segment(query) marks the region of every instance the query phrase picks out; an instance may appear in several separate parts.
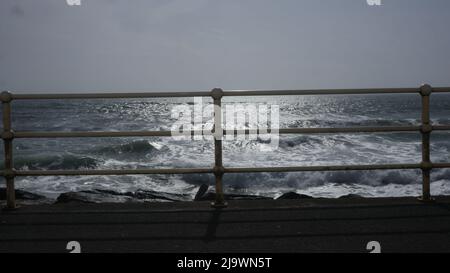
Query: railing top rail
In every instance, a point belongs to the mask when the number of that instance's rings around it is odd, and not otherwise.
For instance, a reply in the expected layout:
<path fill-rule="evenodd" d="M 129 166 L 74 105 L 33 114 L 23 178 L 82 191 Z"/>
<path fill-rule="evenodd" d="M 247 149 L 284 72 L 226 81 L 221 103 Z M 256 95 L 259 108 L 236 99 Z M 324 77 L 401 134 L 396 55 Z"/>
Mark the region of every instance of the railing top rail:
<path fill-rule="evenodd" d="M 50 99 L 111 99 L 134 98 L 159 98 L 168 97 L 166 98 L 175 97 L 187 97 L 206 96 L 210 96 L 210 91 L 190 91 L 188 92 L 150 92 L 128 93 L 88 93 L 68 93 L 64 94 L 54 93 L 43 93 L 39 94 L 39 93 L 34 94 L 30 93 L 27 94 L 23 93 L 16 93 L 12 94 L 12 99 L 17 100 L 27 100 Z"/>
<path fill-rule="evenodd" d="M 337 95 L 378 94 L 398 94 L 419 93 L 421 88 L 368 88 L 366 89 L 321 89 L 299 90 L 236 90 L 224 91 L 224 96 L 261 96 L 284 95 Z M 433 92 L 443 93 L 450 92 L 450 87 L 433 87 Z"/>
<path fill-rule="evenodd" d="M 68 93 L 64 94 L 56 93 L 25 93 L 19 92 L 11 94 L 10 99 L 19 100 L 61 99 L 110 99 L 133 98 L 137 98 L 190 97 L 202 96 L 203 97 L 212 96 L 212 91 L 188 91 L 186 92 L 156 92 L 120 93 Z M 384 94 L 399 94 L 416 93 L 420 92 L 420 88 L 414 87 L 416 88 L 378 88 L 356 89 L 325 89 L 285 90 L 227 90 L 222 93 L 223 96 L 273 96 L 296 95 L 331 95 Z M 441 93 L 450 92 L 450 87 L 433 87 L 433 93 Z M 4 100 L 2 95 L 2 100 Z"/>

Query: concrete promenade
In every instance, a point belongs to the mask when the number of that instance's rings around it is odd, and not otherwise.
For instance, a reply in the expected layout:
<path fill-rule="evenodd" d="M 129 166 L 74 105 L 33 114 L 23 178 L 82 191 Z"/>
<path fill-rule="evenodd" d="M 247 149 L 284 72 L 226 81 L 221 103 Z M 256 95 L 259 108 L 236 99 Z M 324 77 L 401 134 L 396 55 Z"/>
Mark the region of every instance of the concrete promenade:
<path fill-rule="evenodd" d="M 109 204 L 70 204 L 23 206 L 18 210 L 0 212 L 0 252 L 69 252 L 66 248 L 68 241 L 79 241 L 82 252 L 249 252 L 369 252 L 366 248 L 368 241 L 378 241 L 381 245 L 381 252 L 450 252 L 450 197 L 438 197 L 434 203 L 426 204 L 421 203 L 414 198 L 382 198 L 279 200 L 230 201 L 228 208 L 220 210 L 212 209 L 207 202 L 141 203 Z"/>

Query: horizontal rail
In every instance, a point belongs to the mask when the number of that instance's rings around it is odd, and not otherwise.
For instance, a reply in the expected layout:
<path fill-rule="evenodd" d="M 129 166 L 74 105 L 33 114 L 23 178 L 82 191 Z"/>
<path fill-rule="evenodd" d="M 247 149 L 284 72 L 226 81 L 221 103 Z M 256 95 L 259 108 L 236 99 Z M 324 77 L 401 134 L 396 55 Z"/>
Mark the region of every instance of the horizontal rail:
<path fill-rule="evenodd" d="M 433 93 L 443 93 L 450 92 L 450 87 L 433 87 L 432 90 Z"/>
<path fill-rule="evenodd" d="M 12 100 L 22 100 L 67 99 L 112 99 L 135 98 L 150 98 L 173 97 L 191 97 L 202 96 L 204 97 L 212 95 L 210 91 L 187 91 L 185 92 L 156 92 L 120 93 L 83 93 L 61 94 L 59 93 L 25 94 L 16 93 L 11 95 Z M 371 88 L 369 89 L 321 89 L 299 90 L 234 90 L 224 91 L 222 95 L 225 96 L 273 96 L 296 95 L 333 95 L 356 94 L 396 94 L 417 93 L 421 90 L 418 88 Z M 450 92 L 450 87 L 433 87 L 433 92 L 441 93 Z"/>
<path fill-rule="evenodd" d="M 135 175 L 158 174 L 187 174 L 208 173 L 212 173 L 215 171 L 211 168 L 174 168 L 170 169 L 135 169 L 113 170 L 14 170 L 14 176 L 79 176 L 102 175 Z M 349 171 L 399 169 L 422 169 L 422 164 L 408 164 L 400 163 L 398 164 L 381 164 L 359 165 L 339 165 L 303 166 L 277 167 L 243 167 L 245 168 L 236 167 L 224 168 L 224 173 L 246 173 L 269 172 L 303 172 L 326 171 Z M 446 163 L 432 163 L 432 168 L 450 168 L 450 162 Z M 0 176 L 5 174 L 4 170 L 0 170 Z"/>
<path fill-rule="evenodd" d="M 191 92 L 152 92 L 130 93 L 83 93 L 61 94 L 57 93 L 51 94 L 12 94 L 12 99 L 17 100 L 34 100 L 57 99 L 113 99 L 136 98 L 143 98 L 182 97 L 212 96 L 209 91 L 193 91 Z"/>
<path fill-rule="evenodd" d="M 170 169 L 134 169 L 112 170 L 25 170 L 15 170 L 14 173 L 17 176 L 70 176 L 103 175 L 136 175 L 159 174 L 187 174 L 210 173 L 214 172 L 212 168 L 172 168 Z"/>
<path fill-rule="evenodd" d="M 84 132 L 41 132 L 37 131 L 29 132 L 20 132 L 14 132 L 14 138 L 66 138 L 89 137 L 153 137 L 151 136 L 160 137 L 172 136 L 172 131 L 123 131 L 117 132 L 113 131 L 93 132 L 88 131 Z M 352 127 L 330 128 L 287 128 L 266 130 L 268 134 L 275 131 L 281 134 L 311 134 L 344 133 L 362 133 L 385 132 L 415 132 L 421 130 L 421 126 L 387 126 L 385 127 Z M 261 130 L 255 129 L 246 129 L 242 130 L 224 130 L 223 135 L 236 134 L 244 134 L 248 135 L 261 133 Z M 189 130 L 190 135 L 211 135 L 214 133 L 208 130 Z M 450 130 L 450 125 L 440 125 L 438 126 L 432 126 L 433 130 Z"/>
<path fill-rule="evenodd" d="M 381 88 L 379 89 L 331 89 L 291 90 L 238 90 L 224 91 L 224 96 L 278 96 L 289 95 L 330 95 L 359 94 L 369 94 L 392 93 L 418 93 L 420 89 L 416 88 Z"/>
<path fill-rule="evenodd" d="M 387 127 L 352 127 L 330 128 L 291 128 L 279 129 L 279 134 L 310 134 L 331 133 L 358 133 L 381 132 L 414 132 L 420 130 L 421 126 L 389 126 Z"/>
<path fill-rule="evenodd" d="M 450 163 L 432 163 L 432 168 L 450 168 Z"/>
<path fill-rule="evenodd" d="M 439 130 L 441 131 L 450 130 L 450 125 L 434 125 L 433 127 L 432 125 L 432 130 Z"/>
<path fill-rule="evenodd" d="M 123 131 L 117 132 L 113 131 L 109 132 L 108 131 L 100 132 L 88 132 L 90 131 L 82 132 L 44 132 L 35 131 L 31 132 L 14 132 L 14 137 L 17 138 L 66 138 L 89 137 L 144 137 L 149 136 L 147 137 L 154 136 L 160 137 L 167 136 L 171 136 L 171 131 Z M 196 131 L 192 131 L 193 134 Z M 198 132 L 201 133 L 201 131 Z"/>
<path fill-rule="evenodd" d="M 377 164 L 373 165 L 342 165 L 320 166 L 303 166 L 281 167 L 261 167 L 229 168 L 225 168 L 225 173 L 244 173 L 267 172 L 296 172 L 319 171 L 342 171 L 365 170 L 374 170 L 397 169 L 417 169 L 421 167 L 421 164 Z"/>

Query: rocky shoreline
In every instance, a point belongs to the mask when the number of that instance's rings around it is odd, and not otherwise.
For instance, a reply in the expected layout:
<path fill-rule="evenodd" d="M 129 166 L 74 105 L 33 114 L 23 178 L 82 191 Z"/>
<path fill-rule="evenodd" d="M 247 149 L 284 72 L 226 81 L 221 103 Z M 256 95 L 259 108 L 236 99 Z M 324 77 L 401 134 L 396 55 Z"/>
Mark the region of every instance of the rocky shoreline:
<path fill-rule="evenodd" d="M 215 200 L 215 192 L 213 187 L 203 184 L 199 188 L 194 198 L 188 194 L 180 194 L 142 190 L 138 190 L 134 192 L 118 192 L 111 190 L 94 189 L 90 190 L 62 193 L 56 199 L 51 199 L 44 196 L 18 189 L 16 191 L 16 199 L 25 204 L 52 204 L 75 203 L 117 203 L 140 202 L 169 202 L 192 201 L 211 201 Z M 314 197 L 307 195 L 294 192 L 287 192 L 276 198 L 256 195 L 230 194 L 225 194 L 225 200 L 253 200 L 296 199 L 314 199 Z M 6 201 L 6 188 L 0 188 L 0 201 Z M 347 194 L 338 198 L 362 198 L 362 196 L 351 194 Z"/>

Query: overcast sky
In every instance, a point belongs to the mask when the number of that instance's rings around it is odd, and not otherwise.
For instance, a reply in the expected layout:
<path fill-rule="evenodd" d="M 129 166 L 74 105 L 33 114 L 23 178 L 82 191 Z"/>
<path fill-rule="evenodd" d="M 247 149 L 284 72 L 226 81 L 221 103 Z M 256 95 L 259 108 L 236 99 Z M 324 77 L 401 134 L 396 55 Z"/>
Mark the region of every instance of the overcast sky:
<path fill-rule="evenodd" d="M 438 86 L 450 86 L 450 0 L 382 0 L 383 6 L 368 6 L 365 0 L 119 0 L 81 0 L 81 6 L 68 6 L 65 0 L 0 0 L 0 89 L 19 92 L 152 91 L 208 90 L 214 87 L 229 89 L 346 88 L 369 87 L 413 87 L 425 82 Z"/>

